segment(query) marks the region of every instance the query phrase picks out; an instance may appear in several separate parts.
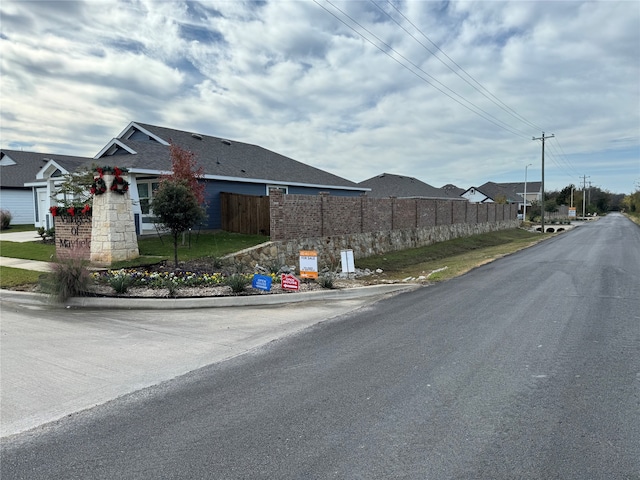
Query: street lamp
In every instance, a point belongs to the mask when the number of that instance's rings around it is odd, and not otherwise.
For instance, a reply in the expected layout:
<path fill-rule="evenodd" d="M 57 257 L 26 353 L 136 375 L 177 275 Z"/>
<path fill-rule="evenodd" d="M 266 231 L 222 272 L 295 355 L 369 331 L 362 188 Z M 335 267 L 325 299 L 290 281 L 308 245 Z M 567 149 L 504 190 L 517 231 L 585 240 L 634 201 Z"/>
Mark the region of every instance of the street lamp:
<path fill-rule="evenodd" d="M 530 166 L 533 164 L 529 164 L 525 166 L 525 173 L 524 192 L 524 196 L 523 217 L 523 221 L 526 221 L 526 215 L 527 195 L 527 172 L 528 166 Z"/>

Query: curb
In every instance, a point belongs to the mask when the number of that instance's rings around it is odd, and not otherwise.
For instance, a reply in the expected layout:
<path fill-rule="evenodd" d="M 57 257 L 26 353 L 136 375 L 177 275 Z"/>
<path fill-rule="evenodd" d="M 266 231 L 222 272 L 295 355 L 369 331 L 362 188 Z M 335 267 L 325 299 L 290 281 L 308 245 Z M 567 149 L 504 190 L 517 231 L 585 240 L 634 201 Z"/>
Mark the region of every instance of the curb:
<path fill-rule="evenodd" d="M 0 300 L 25 305 L 33 305 L 48 306 L 52 308 L 102 308 L 131 310 L 135 309 L 154 310 L 257 306 L 262 306 L 298 303 L 310 301 L 345 300 L 406 292 L 421 288 L 421 284 L 388 284 L 384 285 L 374 285 L 361 287 L 307 292 L 241 296 L 207 297 L 160 298 L 155 297 L 147 298 L 115 297 L 73 297 L 63 304 L 51 303 L 47 295 L 36 293 L 7 290 L 0 290 Z M 119 303 L 114 305 L 114 299 Z"/>

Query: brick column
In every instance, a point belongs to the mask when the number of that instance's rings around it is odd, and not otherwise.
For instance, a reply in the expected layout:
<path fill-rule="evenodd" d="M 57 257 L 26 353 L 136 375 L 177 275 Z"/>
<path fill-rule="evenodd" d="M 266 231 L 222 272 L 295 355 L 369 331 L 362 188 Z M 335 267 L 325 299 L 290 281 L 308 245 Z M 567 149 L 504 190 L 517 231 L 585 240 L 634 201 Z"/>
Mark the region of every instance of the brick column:
<path fill-rule="evenodd" d="M 58 260 L 78 258 L 77 259 L 89 260 L 90 256 L 91 232 L 92 219 L 91 216 L 77 212 L 75 216 L 58 216 L 54 217 L 56 253 Z"/>
<path fill-rule="evenodd" d="M 284 195 L 280 189 L 271 189 L 269 193 L 270 217 L 270 239 L 273 241 L 285 239 L 284 220 Z"/>

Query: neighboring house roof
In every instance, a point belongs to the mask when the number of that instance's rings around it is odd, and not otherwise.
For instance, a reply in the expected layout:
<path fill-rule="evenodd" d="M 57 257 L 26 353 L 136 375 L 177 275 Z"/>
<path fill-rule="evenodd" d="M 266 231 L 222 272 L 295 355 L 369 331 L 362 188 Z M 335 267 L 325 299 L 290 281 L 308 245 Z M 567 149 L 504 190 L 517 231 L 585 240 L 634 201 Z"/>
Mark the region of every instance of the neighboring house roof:
<path fill-rule="evenodd" d="M 505 199 L 507 203 L 524 203 L 524 182 L 504 183 L 487 182 L 479 187 L 472 187 L 463 192 L 463 195 L 467 197 L 473 196 L 477 196 L 477 192 L 485 196 L 482 202 L 490 201 L 494 202 L 501 198 Z M 527 182 L 527 195 L 540 191 L 541 186 L 541 182 Z"/>
<path fill-rule="evenodd" d="M 440 188 L 447 196 L 451 198 L 460 197 L 465 191 L 465 190 L 452 184 L 447 184 Z"/>
<path fill-rule="evenodd" d="M 203 167 L 205 178 L 238 181 L 312 186 L 364 191 L 368 190 L 348 180 L 258 146 L 227 139 L 135 122 L 131 122 L 121 133 L 101 150 L 95 157 L 101 163 L 129 168 L 132 173 L 168 173 L 171 169 L 171 161 L 168 145 L 173 143 L 184 149 L 194 153 L 197 164 Z"/>
<path fill-rule="evenodd" d="M 28 152 L 13 150 L 2 149 L 0 152 L 0 186 L 3 188 L 31 188 L 25 185 L 25 184 L 37 181 L 39 172 L 47 165 L 51 166 L 53 176 L 55 177 L 58 169 L 60 175 L 76 170 L 79 166 L 92 163 L 92 158 L 62 155 L 46 153 Z"/>
<path fill-rule="evenodd" d="M 495 202 L 502 198 L 508 203 L 515 203 L 522 202 L 523 198 L 510 188 L 504 187 L 503 185 L 492 182 L 487 182 L 476 189 L 481 192 L 489 198 Z"/>
<path fill-rule="evenodd" d="M 524 182 L 502 183 L 487 182 L 477 189 L 495 201 L 498 196 L 505 197 L 508 203 L 522 203 L 524 200 Z M 532 193 L 539 192 L 541 188 L 541 182 L 527 182 L 527 194 Z"/>
<path fill-rule="evenodd" d="M 395 197 L 400 198 L 412 197 L 433 198 L 449 198 L 446 192 L 412 177 L 392 174 L 388 173 L 383 173 L 358 183 L 359 186 L 372 189 L 366 196 L 377 198 Z"/>
<path fill-rule="evenodd" d="M 502 189 L 506 190 L 518 195 L 524 195 L 525 183 L 523 182 L 514 182 L 510 183 L 497 183 Z M 531 193 L 532 194 L 541 191 L 541 182 L 531 181 L 533 182 L 527 182 L 526 185 L 527 194 Z"/>

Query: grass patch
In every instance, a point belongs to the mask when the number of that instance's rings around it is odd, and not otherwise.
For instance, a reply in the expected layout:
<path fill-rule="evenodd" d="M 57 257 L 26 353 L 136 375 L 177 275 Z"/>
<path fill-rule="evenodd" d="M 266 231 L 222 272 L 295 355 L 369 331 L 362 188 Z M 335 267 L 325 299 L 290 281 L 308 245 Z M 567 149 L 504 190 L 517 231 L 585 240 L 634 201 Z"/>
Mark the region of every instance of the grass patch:
<path fill-rule="evenodd" d="M 638 225 L 640 225 L 640 212 L 628 212 L 630 213 L 625 212 L 624 215 L 632 221 Z"/>
<path fill-rule="evenodd" d="M 39 241 L 29 242 L 22 242 L 0 241 L 0 256 L 23 259 L 51 262 L 55 259 L 55 245 L 51 244 L 45 244 Z"/>
<path fill-rule="evenodd" d="M 36 234 L 36 229 L 33 224 L 21 224 L 19 225 L 11 225 L 7 228 L 0 231 L 0 233 L 8 233 L 25 232 L 32 231 Z"/>
<path fill-rule="evenodd" d="M 391 280 L 399 280 L 410 277 L 426 276 L 435 270 L 444 269 L 429 277 L 429 281 L 442 281 L 459 275 L 501 256 L 514 252 L 538 242 L 543 238 L 540 234 L 528 232 L 520 229 L 512 229 L 467 237 L 434 244 L 427 246 L 356 260 L 357 268 L 382 269 L 384 278 Z"/>
<path fill-rule="evenodd" d="M 206 257 L 219 257 L 269 241 L 269 237 L 260 235 L 245 235 L 221 231 L 211 232 L 192 232 L 189 240 L 188 233 L 185 237 L 185 244 L 181 245 L 182 235 L 178 247 L 178 257 L 179 261 L 191 260 Z M 140 254 L 144 256 L 151 256 L 167 258 L 173 258 L 173 245 L 171 237 L 164 234 L 161 238 L 154 235 L 139 239 L 138 243 Z"/>
<path fill-rule="evenodd" d="M 205 232 L 198 235 L 193 232 L 189 246 L 189 239 L 187 234 L 185 245 L 179 245 L 178 250 L 179 260 L 183 261 L 206 257 L 215 258 L 263 243 L 269 240 L 268 236 L 254 235 L 244 235 L 225 232 Z M 173 245 L 170 237 L 149 236 L 140 238 L 138 242 L 141 257 L 133 260 L 114 263 L 111 268 L 126 268 L 136 266 L 152 265 L 173 257 Z M 55 260 L 55 245 L 42 243 L 38 241 L 30 242 L 22 242 L 0 241 L 0 256 L 50 262 Z"/>
<path fill-rule="evenodd" d="M 0 266 L 0 288 L 12 288 L 23 285 L 38 283 L 39 277 L 43 274 L 42 272 L 32 271 L 10 267 Z"/>

